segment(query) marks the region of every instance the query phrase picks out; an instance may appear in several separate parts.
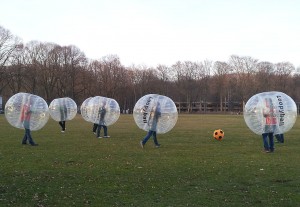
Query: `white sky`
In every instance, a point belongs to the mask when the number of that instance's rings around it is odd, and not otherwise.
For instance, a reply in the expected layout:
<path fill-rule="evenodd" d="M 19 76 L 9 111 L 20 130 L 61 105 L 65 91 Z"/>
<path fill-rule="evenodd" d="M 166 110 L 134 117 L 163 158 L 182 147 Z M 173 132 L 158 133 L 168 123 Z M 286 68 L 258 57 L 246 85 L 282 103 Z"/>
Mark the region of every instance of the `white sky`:
<path fill-rule="evenodd" d="M 126 66 L 143 64 L 147 66 L 156 66 L 160 64 L 171 65 L 179 61 L 201 61 L 205 60 L 220 61 L 228 61 L 231 55 L 247 56 L 274 63 L 285 61 L 289 61 L 296 67 L 300 66 L 300 0 L 294 0 L 47 0 L 0 0 L 0 25 L 15 35 L 23 39 L 24 43 L 34 40 L 42 42 L 52 42 L 63 46 L 73 44 L 85 53 L 88 58 L 97 59 L 107 55 L 114 54 L 119 56 L 122 64 Z"/>

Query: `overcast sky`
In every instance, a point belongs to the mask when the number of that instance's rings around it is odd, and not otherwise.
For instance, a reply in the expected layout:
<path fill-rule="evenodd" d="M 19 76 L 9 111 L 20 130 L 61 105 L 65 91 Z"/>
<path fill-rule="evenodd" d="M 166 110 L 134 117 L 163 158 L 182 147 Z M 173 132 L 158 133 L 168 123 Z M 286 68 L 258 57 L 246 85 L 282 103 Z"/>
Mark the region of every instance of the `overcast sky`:
<path fill-rule="evenodd" d="M 26 43 L 33 40 L 56 43 L 62 46 L 74 45 L 84 52 L 87 57 L 93 59 L 98 59 L 106 55 L 115 54 L 119 56 L 122 64 L 126 66 L 142 64 L 155 67 L 159 64 L 171 65 L 179 61 L 201 61 L 205 60 L 220 61 L 228 61 L 231 55 L 250 56 L 261 61 L 269 61 L 273 63 L 285 61 L 291 62 L 296 67 L 300 66 L 300 0 L 153 0 L 21 0 L 0 0 L 0 25 L 10 31 L 14 35 L 19 36 Z"/>

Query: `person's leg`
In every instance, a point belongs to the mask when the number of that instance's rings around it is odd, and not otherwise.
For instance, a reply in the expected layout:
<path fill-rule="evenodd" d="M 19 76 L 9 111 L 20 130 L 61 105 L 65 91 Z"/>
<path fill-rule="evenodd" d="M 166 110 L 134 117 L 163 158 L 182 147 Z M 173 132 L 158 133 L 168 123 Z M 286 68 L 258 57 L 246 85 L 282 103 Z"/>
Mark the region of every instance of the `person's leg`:
<path fill-rule="evenodd" d="M 269 144 L 267 138 L 268 140 L 268 133 L 263 133 L 262 136 L 264 148 L 265 151 L 269 151 L 270 149 Z"/>
<path fill-rule="evenodd" d="M 97 125 L 97 130 L 96 135 L 97 133 L 97 138 L 101 138 L 100 134 L 101 130 L 101 125 Z"/>
<path fill-rule="evenodd" d="M 34 146 L 36 145 L 32 138 L 31 133 L 29 129 L 25 129 L 26 131 L 26 133 L 29 143 Z"/>
<path fill-rule="evenodd" d="M 63 121 L 62 123 L 63 129 L 64 132 L 66 128 L 65 127 L 65 123 L 67 122 Z"/>
<path fill-rule="evenodd" d="M 153 134 L 153 138 L 155 146 L 160 146 L 160 145 L 157 140 L 156 133 L 156 131 L 154 131 Z"/>
<path fill-rule="evenodd" d="M 108 137 L 107 128 L 107 126 L 103 125 L 102 126 L 104 130 L 104 137 Z"/>
<path fill-rule="evenodd" d="M 152 135 L 154 131 L 149 130 L 146 136 L 143 138 L 142 143 L 144 146 L 146 143 Z"/>
<path fill-rule="evenodd" d="M 95 134 L 97 129 L 98 124 L 94 123 L 93 126 L 92 132 L 93 131 Z"/>
<path fill-rule="evenodd" d="M 280 134 L 281 139 L 281 143 L 284 143 L 284 134 Z"/>
<path fill-rule="evenodd" d="M 23 139 L 22 139 L 22 144 L 27 144 L 27 134 L 25 130 L 25 133 Z M 26 129 L 25 129 L 26 130 Z"/>
<path fill-rule="evenodd" d="M 274 137 L 273 133 L 269 133 L 268 138 L 269 136 L 269 143 L 270 151 L 273 152 L 274 150 Z"/>
<path fill-rule="evenodd" d="M 284 135 L 282 134 L 276 134 L 275 136 L 277 141 L 280 143 L 284 143 Z"/>
<path fill-rule="evenodd" d="M 59 121 L 59 124 L 63 131 L 63 125 L 62 121 Z"/>

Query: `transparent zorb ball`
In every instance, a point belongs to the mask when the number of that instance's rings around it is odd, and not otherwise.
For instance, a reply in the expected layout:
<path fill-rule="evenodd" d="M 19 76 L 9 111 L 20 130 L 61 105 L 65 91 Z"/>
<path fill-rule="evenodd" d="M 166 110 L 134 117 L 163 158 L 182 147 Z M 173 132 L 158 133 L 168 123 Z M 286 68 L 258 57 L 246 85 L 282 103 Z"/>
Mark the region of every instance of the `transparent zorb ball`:
<path fill-rule="evenodd" d="M 49 108 L 49 112 L 51 117 L 56 121 L 66 121 L 71 120 L 76 116 L 77 112 L 77 105 L 74 100 L 68 97 L 63 97 L 65 98 L 59 98 L 55 99 L 50 103 Z"/>
<path fill-rule="evenodd" d="M 107 126 L 109 126 L 113 124 L 119 119 L 120 113 L 120 108 L 118 103 L 116 100 L 109 98 L 100 96 L 97 96 L 86 99 L 81 106 L 81 113 L 82 115 L 85 120 L 94 123 L 101 124 Z"/>
<path fill-rule="evenodd" d="M 90 100 L 94 97 L 90 97 L 88 98 L 81 104 L 80 111 L 81 115 L 85 121 L 91 122 L 91 117 L 90 117 L 92 113 L 91 114 L 92 107 L 91 109 L 92 105 L 89 105 Z"/>
<path fill-rule="evenodd" d="M 133 115 L 135 122 L 139 128 L 148 131 L 150 130 L 155 131 L 160 134 L 163 134 L 169 131 L 174 127 L 176 123 L 178 118 L 178 114 L 176 106 L 174 102 L 168 97 L 162 95 L 154 94 L 149 94 L 140 98 L 135 105 L 133 112 Z"/>
<path fill-rule="evenodd" d="M 27 128 L 33 131 L 38 130 L 45 126 L 49 118 L 49 111 L 48 106 L 45 100 L 39 96 L 27 93 L 18 93 L 10 97 L 5 106 L 5 116 L 8 122 L 14 127 L 22 129 Z"/>
<path fill-rule="evenodd" d="M 297 116 L 297 108 L 295 103 L 293 99 L 284 93 L 275 91 L 265 92 L 257 94 L 253 96 L 248 100 L 246 104 L 243 112 L 245 121 L 247 126 L 255 133 L 260 135 L 264 133 L 282 134 L 290 130 L 293 126 L 296 120 Z"/>

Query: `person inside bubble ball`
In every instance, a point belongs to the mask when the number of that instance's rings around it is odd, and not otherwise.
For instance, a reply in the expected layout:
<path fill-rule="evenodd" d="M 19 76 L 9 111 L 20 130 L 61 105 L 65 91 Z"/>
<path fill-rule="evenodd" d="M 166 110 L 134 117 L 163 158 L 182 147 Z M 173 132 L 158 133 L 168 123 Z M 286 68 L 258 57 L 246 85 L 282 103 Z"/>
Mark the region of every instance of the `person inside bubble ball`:
<path fill-rule="evenodd" d="M 60 99 L 59 102 L 60 118 L 61 121 L 59 121 L 59 125 L 61 126 L 62 130 L 61 132 L 64 133 L 66 128 L 65 126 L 66 122 L 65 120 L 67 119 L 67 107 L 65 101 L 65 99 Z"/>
<path fill-rule="evenodd" d="M 264 132 L 262 135 L 264 148 L 264 152 L 268 153 L 270 152 L 274 152 L 274 132 L 276 128 L 277 124 L 277 118 L 275 113 L 275 109 L 271 98 L 266 98 L 265 101 L 265 106 L 263 109 L 263 115 L 265 119 L 265 121 L 264 126 L 265 124 Z"/>
<path fill-rule="evenodd" d="M 102 106 L 99 107 L 98 115 L 99 119 L 99 122 L 97 126 L 97 133 L 96 131 L 97 138 L 102 138 L 100 135 L 101 128 L 103 128 L 104 132 L 104 136 L 103 137 L 105 138 L 109 138 L 110 136 L 109 137 L 107 133 L 108 129 L 107 131 L 107 126 L 106 126 L 104 118 L 105 118 L 106 112 L 106 101 L 105 99 L 102 103 Z"/>
<path fill-rule="evenodd" d="M 160 104 L 158 101 L 157 103 L 152 109 L 150 113 L 149 119 L 148 120 L 149 130 L 147 134 L 140 143 L 141 147 L 144 148 L 144 146 L 147 142 L 151 136 L 153 136 L 153 140 L 156 148 L 160 147 L 160 145 L 157 140 L 156 132 L 157 124 L 161 115 L 161 109 Z"/>
<path fill-rule="evenodd" d="M 39 145 L 35 143 L 32 138 L 30 128 L 30 121 L 32 112 L 33 112 L 31 108 L 32 106 L 32 101 L 31 96 L 29 96 L 27 102 L 23 105 L 21 113 L 20 121 L 22 122 L 25 129 L 25 134 L 22 141 L 22 144 L 25 145 L 27 144 L 27 139 L 31 146 L 37 146 Z"/>

